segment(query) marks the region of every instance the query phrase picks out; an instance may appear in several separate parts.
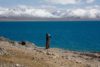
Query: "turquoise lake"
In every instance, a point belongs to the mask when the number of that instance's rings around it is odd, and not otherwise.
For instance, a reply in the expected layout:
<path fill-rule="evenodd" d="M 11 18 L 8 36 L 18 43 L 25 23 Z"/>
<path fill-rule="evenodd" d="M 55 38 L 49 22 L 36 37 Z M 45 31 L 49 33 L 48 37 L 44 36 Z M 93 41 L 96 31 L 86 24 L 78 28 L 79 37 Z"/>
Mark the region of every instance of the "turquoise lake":
<path fill-rule="evenodd" d="M 9 38 L 13 40 L 20 41 L 29 41 L 34 43 L 38 46 L 43 47 L 45 46 L 45 37 L 46 33 L 50 33 L 51 35 L 51 41 L 50 46 L 56 48 L 60 48 L 70 50 L 83 51 L 87 51 L 100 52 L 100 22 L 98 21 L 0 21 L 0 36 L 3 36 Z"/>

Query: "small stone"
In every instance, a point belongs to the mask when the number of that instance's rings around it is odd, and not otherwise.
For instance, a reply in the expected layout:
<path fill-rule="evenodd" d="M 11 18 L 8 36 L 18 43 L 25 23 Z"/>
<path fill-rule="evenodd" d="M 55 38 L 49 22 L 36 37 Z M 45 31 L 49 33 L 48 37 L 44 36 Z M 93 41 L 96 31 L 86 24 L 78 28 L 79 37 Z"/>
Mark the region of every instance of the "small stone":
<path fill-rule="evenodd" d="M 16 64 L 16 67 L 26 67 L 24 65 Z"/>
<path fill-rule="evenodd" d="M 36 59 L 34 58 L 33 56 L 32 60 Z"/>
<path fill-rule="evenodd" d="M 16 67 L 20 67 L 21 65 L 20 64 L 16 64 Z"/>

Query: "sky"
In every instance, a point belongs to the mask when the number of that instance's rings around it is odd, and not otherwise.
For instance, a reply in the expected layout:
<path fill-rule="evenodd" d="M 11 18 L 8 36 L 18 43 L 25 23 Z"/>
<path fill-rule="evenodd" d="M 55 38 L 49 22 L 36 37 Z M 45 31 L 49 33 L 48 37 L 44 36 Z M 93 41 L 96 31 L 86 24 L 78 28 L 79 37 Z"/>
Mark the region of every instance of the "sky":
<path fill-rule="evenodd" d="M 10 16 L 28 16 L 35 17 L 33 16 L 38 17 L 54 17 L 58 18 L 59 16 L 59 18 L 70 17 L 74 17 L 78 18 L 76 17 L 83 18 L 100 18 L 100 0 L 0 0 L 0 17 L 5 16 L 9 17 Z M 19 7 L 20 9 L 20 10 L 17 8 L 15 7 Z"/>
<path fill-rule="evenodd" d="M 59 8 L 69 8 L 78 7 L 82 7 L 91 6 L 100 5 L 100 0 L 0 0 L 0 6 L 3 7 L 15 7 L 20 5 L 24 5 L 36 7 L 45 6 L 51 6 Z"/>

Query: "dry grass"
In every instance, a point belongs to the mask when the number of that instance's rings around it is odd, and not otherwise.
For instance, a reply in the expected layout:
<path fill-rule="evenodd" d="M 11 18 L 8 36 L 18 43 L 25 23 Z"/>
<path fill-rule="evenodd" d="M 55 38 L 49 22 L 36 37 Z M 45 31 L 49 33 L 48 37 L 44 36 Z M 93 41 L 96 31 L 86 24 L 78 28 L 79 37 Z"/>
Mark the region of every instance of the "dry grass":
<path fill-rule="evenodd" d="M 59 56 L 59 50 L 54 49 L 56 50 L 54 50 L 50 49 L 51 54 L 44 53 L 47 52 L 44 50 L 45 52 L 42 52 L 42 50 L 39 50 L 37 47 L 37 50 L 32 49 L 32 48 L 20 46 L 13 46 L 11 43 L 7 42 L 0 42 L 0 48 L 4 48 L 4 49 L 7 53 L 8 54 L 0 55 L 0 67 L 89 67 L 89 65 L 87 65 L 87 64 L 75 61 L 74 60 L 78 58 L 78 59 L 80 58 L 76 57 L 75 58 L 70 60 L 68 59 L 62 58 L 62 57 L 61 53 Z M 75 56 L 75 54 L 71 53 L 67 53 L 69 54 L 64 54 L 65 57 L 69 55 L 69 56 L 73 56 L 71 55 Z M 22 66 L 17 66 L 15 65 L 19 65 L 18 64 Z M 94 67 L 96 66 L 91 66 Z M 52 54 L 53 53 L 55 54 Z M 56 56 L 58 57 L 55 57 Z"/>
<path fill-rule="evenodd" d="M 43 60 L 33 59 L 35 55 L 34 55 L 35 54 L 29 51 L 23 49 L 20 49 L 20 48 L 12 48 L 12 47 L 6 47 L 6 50 L 8 52 L 8 54 L 5 54 L 0 56 L 0 65 L 7 65 L 6 67 L 10 67 L 11 65 L 13 65 L 13 64 L 20 64 L 20 65 L 23 65 L 24 67 L 47 67 L 48 66 L 48 64 L 45 64 L 45 62 L 42 61 Z M 5 67 L 5 66 L 2 66 Z M 14 67 L 14 66 L 11 66 Z M 8 65 L 7 64 L 8 64 Z M 0 66 L 1 67 L 1 66 Z"/>
<path fill-rule="evenodd" d="M 37 54 L 36 56 L 34 52 L 32 54 L 32 51 L 30 51 L 24 52 L 26 51 L 21 49 L 15 48 L 8 48 L 7 51 L 11 54 L 5 55 L 7 54 L 0 56 L 0 63 L 4 64 L 4 62 L 7 66 L 8 67 L 13 66 L 11 67 L 16 67 L 12 64 L 19 64 L 25 67 L 60 67 L 59 64 L 60 63 L 55 64 L 54 61 L 55 60 L 50 59 L 52 60 L 45 62 L 47 61 L 40 60 L 42 59 L 37 58 Z M 66 64 L 67 67 L 78 67 L 76 66 L 82 67 L 86 67 L 82 64 L 79 64 L 72 61 L 67 61 L 66 59 L 66 61 L 62 63 Z M 59 60 L 55 62 L 60 62 L 62 60 L 57 59 Z"/>

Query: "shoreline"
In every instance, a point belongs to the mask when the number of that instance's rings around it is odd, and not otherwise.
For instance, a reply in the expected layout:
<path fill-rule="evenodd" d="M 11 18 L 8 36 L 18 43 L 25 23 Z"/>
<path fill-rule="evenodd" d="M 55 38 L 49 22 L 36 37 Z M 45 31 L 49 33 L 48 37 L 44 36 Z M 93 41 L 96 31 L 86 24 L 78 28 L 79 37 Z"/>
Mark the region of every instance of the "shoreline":
<path fill-rule="evenodd" d="M 66 49 L 68 48 L 64 49 L 66 48 L 60 48 L 56 47 L 58 48 L 54 47 L 50 47 L 50 48 L 59 49 L 66 51 L 78 52 L 85 53 L 100 53 L 100 51 L 95 51 L 83 50 L 71 49 Z M 9 39 L 8 37 L 0 36 L 0 39 L 4 39 L 5 40 L 17 42 L 22 42 L 20 40 L 16 41 L 16 40 Z M 36 46 L 39 48 L 44 48 L 45 50 L 45 46 L 43 47 L 42 47 L 35 45 Z M 33 43 L 33 42 L 28 41 L 24 41 L 26 42 Z M 35 44 L 36 43 L 34 43 L 34 44 Z"/>
<path fill-rule="evenodd" d="M 50 47 L 50 48 L 57 49 L 65 51 L 77 52 L 84 53 L 100 53 L 100 51 L 93 51 L 85 50 L 81 50 L 69 49 L 60 48 L 56 47 L 58 48 L 54 47 Z M 19 41 L 9 39 L 9 38 L 2 36 L 0 36 L 0 40 L 4 39 L 2 40 L 7 41 L 18 42 L 22 42 L 18 40 Z M 36 48 L 41 48 L 45 49 L 45 45 L 44 47 L 40 47 L 40 46 L 35 45 L 33 45 L 38 47 Z M 26 42 L 33 43 L 33 42 L 27 41 L 23 41 Z M 36 43 L 34 43 L 34 44 L 35 44 Z"/>

